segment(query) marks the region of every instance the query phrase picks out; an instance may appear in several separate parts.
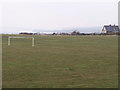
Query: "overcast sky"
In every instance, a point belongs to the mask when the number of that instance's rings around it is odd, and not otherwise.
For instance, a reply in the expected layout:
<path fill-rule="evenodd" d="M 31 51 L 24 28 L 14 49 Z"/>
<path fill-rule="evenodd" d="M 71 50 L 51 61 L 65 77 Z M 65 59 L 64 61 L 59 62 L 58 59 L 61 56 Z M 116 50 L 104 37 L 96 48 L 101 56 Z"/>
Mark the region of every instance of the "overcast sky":
<path fill-rule="evenodd" d="M 25 2 L 22 0 L 20 1 L 22 2 L 16 2 L 13 0 L 10 2 L 6 0 L 2 4 L 1 11 L 2 9 L 2 22 L 0 25 L 0 27 L 9 28 L 17 28 L 36 29 L 50 29 L 48 30 L 56 29 L 60 29 L 72 27 L 97 27 L 102 26 L 105 24 L 117 24 L 118 22 L 118 2 L 115 0 L 91 0 L 91 2 L 86 0 L 79 0 L 81 1 L 75 0 L 69 0 L 71 1 L 65 0 L 65 2 L 59 0 L 55 2 L 54 0 L 50 0 L 49 3 L 47 0 L 39 2 L 36 0 L 34 1 L 30 0 Z"/>

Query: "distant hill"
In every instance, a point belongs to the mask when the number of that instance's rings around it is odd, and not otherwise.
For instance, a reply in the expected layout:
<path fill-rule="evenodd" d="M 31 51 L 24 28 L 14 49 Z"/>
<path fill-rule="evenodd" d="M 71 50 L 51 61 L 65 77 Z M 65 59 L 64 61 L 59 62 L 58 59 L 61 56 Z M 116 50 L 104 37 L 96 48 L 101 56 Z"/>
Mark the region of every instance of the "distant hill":
<path fill-rule="evenodd" d="M 98 26 L 100 27 L 75 27 L 65 28 L 53 30 L 43 29 L 32 29 L 18 28 L 9 28 L 11 27 L 7 28 L 9 27 L 0 28 L 1 31 L 2 29 L 2 33 L 5 34 L 11 34 L 9 33 L 13 34 L 17 34 L 22 31 L 37 32 L 35 33 L 40 32 L 47 32 L 45 33 L 49 32 L 48 33 L 50 32 L 63 33 L 61 32 L 70 33 L 75 30 L 80 32 L 81 33 L 100 33 L 102 28 L 103 27 Z"/>
<path fill-rule="evenodd" d="M 32 31 L 37 32 L 55 32 L 60 33 L 65 32 L 66 33 L 70 33 L 75 30 L 80 32 L 83 33 L 91 33 L 89 32 L 94 33 L 100 33 L 102 28 L 103 27 L 81 27 L 83 28 L 79 27 L 75 27 L 77 28 L 66 28 L 53 30 L 44 30 L 36 29 Z"/>

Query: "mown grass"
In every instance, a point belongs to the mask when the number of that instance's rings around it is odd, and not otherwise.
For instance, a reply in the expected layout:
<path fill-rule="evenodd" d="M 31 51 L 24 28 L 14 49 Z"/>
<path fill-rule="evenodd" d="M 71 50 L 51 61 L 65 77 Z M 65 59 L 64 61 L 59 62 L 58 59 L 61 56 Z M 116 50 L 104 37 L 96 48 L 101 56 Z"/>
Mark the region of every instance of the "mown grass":
<path fill-rule="evenodd" d="M 9 48 L 7 45 L 7 39 L 8 35 L 4 35 L 2 36 L 3 42 L 3 49 L 2 53 L 3 57 L 3 88 L 56 88 L 114 88 L 118 87 L 118 37 L 116 36 L 34 36 L 35 38 L 35 47 L 31 47 L 31 40 L 29 39 L 12 39 L 11 41 L 11 45 Z"/>

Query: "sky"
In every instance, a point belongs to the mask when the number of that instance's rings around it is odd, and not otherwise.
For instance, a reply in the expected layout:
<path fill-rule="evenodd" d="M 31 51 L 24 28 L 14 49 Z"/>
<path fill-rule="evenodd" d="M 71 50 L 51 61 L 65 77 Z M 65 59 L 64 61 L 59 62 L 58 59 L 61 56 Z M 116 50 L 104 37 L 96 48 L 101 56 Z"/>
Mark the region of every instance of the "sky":
<path fill-rule="evenodd" d="M 118 0 L 63 0 L 48 0 L 33 0 L 23 0 L 18 1 L 12 0 L 5 0 L 3 1 L 2 1 L 0 9 L 1 14 L 0 15 L 1 18 L 0 18 L 2 22 L 0 22 L 0 28 L 2 28 L 2 32 L 19 32 L 19 31 L 24 29 L 25 30 L 31 31 L 36 29 L 39 30 L 47 30 L 49 31 L 54 30 L 58 30 L 66 28 L 76 28 L 81 27 L 79 28 L 87 27 L 85 28 L 92 27 L 98 27 L 102 26 L 106 24 L 118 24 Z"/>

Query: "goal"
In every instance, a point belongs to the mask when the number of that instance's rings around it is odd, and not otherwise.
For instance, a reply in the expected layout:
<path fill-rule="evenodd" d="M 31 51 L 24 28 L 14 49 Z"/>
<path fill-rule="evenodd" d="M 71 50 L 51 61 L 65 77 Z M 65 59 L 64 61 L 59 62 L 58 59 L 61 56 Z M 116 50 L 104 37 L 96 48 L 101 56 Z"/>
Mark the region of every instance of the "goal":
<path fill-rule="evenodd" d="M 9 36 L 8 39 L 8 46 L 10 46 L 11 37 L 12 38 L 31 38 L 32 40 L 32 46 L 34 46 L 34 37 L 23 37 L 13 36 Z"/>

